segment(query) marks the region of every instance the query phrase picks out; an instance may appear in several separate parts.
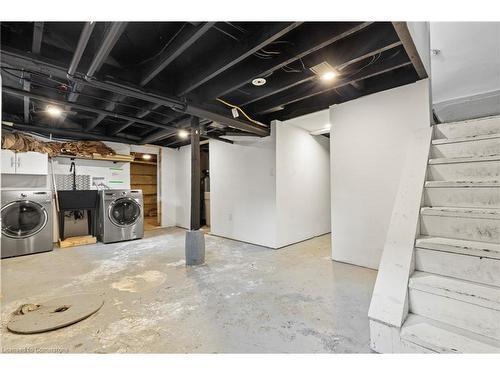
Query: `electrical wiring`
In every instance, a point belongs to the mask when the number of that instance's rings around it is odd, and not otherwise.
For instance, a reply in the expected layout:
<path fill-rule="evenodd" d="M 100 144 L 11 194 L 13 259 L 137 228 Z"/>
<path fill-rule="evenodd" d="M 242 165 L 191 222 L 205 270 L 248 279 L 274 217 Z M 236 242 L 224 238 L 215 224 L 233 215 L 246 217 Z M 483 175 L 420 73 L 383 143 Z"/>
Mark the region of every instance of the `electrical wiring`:
<path fill-rule="evenodd" d="M 216 99 L 216 100 L 232 108 L 236 109 L 241 112 L 244 116 L 246 118 L 251 122 L 261 126 L 265 126 L 265 125 L 253 119 L 246 114 L 241 108 L 237 106 L 227 102 L 219 98 Z"/>
<path fill-rule="evenodd" d="M 54 87 L 47 84 L 36 82 L 31 79 L 24 78 L 13 73 L 8 70 L 13 70 L 31 74 L 31 75 L 35 75 L 36 72 L 27 71 L 20 69 L 16 69 L 5 67 L 1 67 L 1 70 L 17 79 L 21 82 L 29 82 L 33 86 L 46 88 L 55 91 L 59 93 L 66 94 L 67 92 L 61 90 L 57 87 Z M 122 102 L 119 102 L 88 94 L 84 93 L 79 93 L 79 96 L 97 100 L 102 101 L 108 103 L 112 103 L 119 106 L 126 107 L 140 111 L 145 109 L 142 107 Z M 163 113 L 158 111 L 151 110 L 150 112 L 159 115 L 164 116 L 168 116 Z M 67 86 L 67 85 L 56 80 L 52 79 L 56 83 Z M 46 78 L 44 75 L 39 74 L 37 75 Z"/>

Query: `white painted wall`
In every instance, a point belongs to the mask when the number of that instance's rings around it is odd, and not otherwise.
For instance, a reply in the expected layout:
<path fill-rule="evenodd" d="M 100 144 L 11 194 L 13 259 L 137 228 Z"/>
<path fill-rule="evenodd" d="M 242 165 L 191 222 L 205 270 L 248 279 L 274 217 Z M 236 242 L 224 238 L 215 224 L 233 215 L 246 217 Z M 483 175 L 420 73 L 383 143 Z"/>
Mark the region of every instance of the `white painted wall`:
<path fill-rule="evenodd" d="M 161 226 L 165 227 L 174 226 L 176 225 L 176 163 L 176 150 L 164 147 L 162 147 L 160 151 L 160 168 L 159 172 L 160 178 L 160 188 L 159 195 L 161 211 Z"/>
<path fill-rule="evenodd" d="M 176 207 L 176 226 L 188 229 L 190 226 L 190 213 L 191 191 L 191 145 L 185 146 L 175 151 L 177 160 L 176 177 L 176 191 L 177 195 L 175 207 Z"/>
<path fill-rule="evenodd" d="M 427 79 L 412 84 L 381 92 L 331 107 L 330 111 L 331 133 L 331 171 L 332 259 L 376 269 L 379 264 L 390 221 L 396 195 L 402 173 L 407 147 L 414 131 L 429 126 L 429 84 Z"/>
<path fill-rule="evenodd" d="M 431 41 L 431 48 L 440 51 L 431 58 L 432 72 L 432 92 L 434 107 L 441 120 L 447 122 L 500 114 L 500 22 L 432 22 L 430 27 Z"/>
<path fill-rule="evenodd" d="M 330 232 L 330 154 L 329 139 L 323 136 L 313 136 L 303 128 L 311 128 L 309 118 L 304 117 L 300 120 L 296 119 L 283 122 L 276 121 L 276 166 L 277 240 L 276 246 L 281 247 Z M 327 122 L 322 124 L 323 128 Z"/>
<path fill-rule="evenodd" d="M 160 201 L 162 213 L 162 226 L 178 226 L 186 229 L 190 227 L 190 209 L 191 189 L 190 191 L 191 165 L 190 146 L 186 146 L 179 149 L 171 149 L 162 147 L 161 152 L 161 158 L 160 177 L 161 181 L 160 190 Z"/>
<path fill-rule="evenodd" d="M 210 152 L 211 218 L 211 232 L 216 235 L 251 243 L 274 248 L 277 242 L 276 209 L 276 146 L 275 139 L 276 135 L 273 127 L 271 136 L 264 138 L 255 138 L 241 137 L 232 144 L 211 140 L 209 144 Z"/>

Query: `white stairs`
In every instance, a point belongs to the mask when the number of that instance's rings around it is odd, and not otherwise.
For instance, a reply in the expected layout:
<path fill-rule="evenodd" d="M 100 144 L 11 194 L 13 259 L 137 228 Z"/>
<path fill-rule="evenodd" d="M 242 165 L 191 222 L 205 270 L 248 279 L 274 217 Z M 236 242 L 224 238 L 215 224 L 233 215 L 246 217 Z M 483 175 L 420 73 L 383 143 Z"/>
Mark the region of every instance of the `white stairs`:
<path fill-rule="evenodd" d="M 408 287 L 409 314 L 400 331 L 401 341 L 427 352 L 462 353 L 500 353 L 500 116 L 481 119 L 435 125 L 429 158 L 420 217 L 420 237 L 416 239 L 414 253 L 415 272 L 410 276 Z"/>

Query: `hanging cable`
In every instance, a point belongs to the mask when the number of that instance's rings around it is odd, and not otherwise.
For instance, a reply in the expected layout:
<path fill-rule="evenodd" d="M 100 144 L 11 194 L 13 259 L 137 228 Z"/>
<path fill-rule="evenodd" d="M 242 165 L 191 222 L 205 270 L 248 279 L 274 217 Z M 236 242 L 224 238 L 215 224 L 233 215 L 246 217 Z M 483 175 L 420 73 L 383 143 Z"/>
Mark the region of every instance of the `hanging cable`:
<path fill-rule="evenodd" d="M 257 124 L 261 126 L 266 126 L 260 122 L 255 120 L 250 117 L 239 107 L 235 105 L 229 103 L 219 98 L 216 99 L 216 100 L 232 108 L 236 109 L 242 113 L 244 117 L 248 119 L 251 122 Z"/>

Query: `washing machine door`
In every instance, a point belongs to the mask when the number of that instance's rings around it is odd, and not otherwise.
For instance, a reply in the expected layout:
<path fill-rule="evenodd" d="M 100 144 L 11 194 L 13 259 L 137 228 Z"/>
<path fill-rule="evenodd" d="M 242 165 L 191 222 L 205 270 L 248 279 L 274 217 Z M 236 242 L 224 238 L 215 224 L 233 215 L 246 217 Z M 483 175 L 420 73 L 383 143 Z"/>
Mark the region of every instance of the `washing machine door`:
<path fill-rule="evenodd" d="M 1 211 L 2 227 L 2 235 L 12 238 L 19 239 L 26 238 L 34 235 L 41 231 L 46 226 L 48 219 L 48 215 L 45 209 L 38 203 L 27 200 L 20 200 L 11 202 L 2 207 Z"/>
<path fill-rule="evenodd" d="M 117 226 L 123 227 L 133 225 L 138 221 L 141 216 L 141 208 L 139 204 L 135 199 L 127 197 L 122 197 L 124 198 L 119 198 L 114 201 L 111 204 L 109 208 L 109 218 L 112 223 Z"/>

